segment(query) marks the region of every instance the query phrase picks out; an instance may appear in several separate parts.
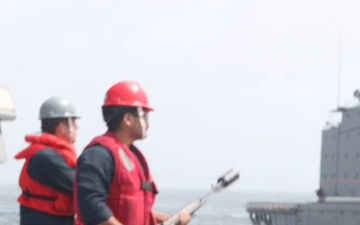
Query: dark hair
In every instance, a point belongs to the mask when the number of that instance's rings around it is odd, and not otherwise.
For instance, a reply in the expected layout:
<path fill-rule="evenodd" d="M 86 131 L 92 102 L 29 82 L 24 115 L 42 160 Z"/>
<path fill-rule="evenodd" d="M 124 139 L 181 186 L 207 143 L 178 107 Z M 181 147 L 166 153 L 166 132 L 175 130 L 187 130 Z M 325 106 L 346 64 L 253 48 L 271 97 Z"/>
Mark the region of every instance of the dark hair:
<path fill-rule="evenodd" d="M 136 107 L 124 106 L 103 106 L 102 109 L 103 118 L 106 124 L 109 131 L 112 132 L 113 132 L 119 129 L 120 123 L 122 121 L 125 114 L 128 113 L 135 115 L 137 115 L 137 111 Z"/>
<path fill-rule="evenodd" d="M 68 125 L 68 119 L 66 118 L 53 118 L 51 119 L 45 119 L 41 120 L 41 131 L 45 133 L 55 134 L 57 126 L 61 123 L 66 123 L 64 124 Z"/>

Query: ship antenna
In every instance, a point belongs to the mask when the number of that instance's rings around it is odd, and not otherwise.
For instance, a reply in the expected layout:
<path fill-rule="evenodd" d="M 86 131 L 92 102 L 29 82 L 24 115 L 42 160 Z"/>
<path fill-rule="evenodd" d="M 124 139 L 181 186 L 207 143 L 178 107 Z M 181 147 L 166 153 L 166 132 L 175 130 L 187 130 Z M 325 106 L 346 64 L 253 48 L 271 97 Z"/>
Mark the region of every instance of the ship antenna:
<path fill-rule="evenodd" d="M 339 36 L 338 51 L 338 80 L 337 84 L 338 82 L 338 86 L 337 89 L 338 87 L 337 100 L 337 107 L 339 107 L 340 101 L 340 97 L 341 81 L 341 66 L 342 60 L 341 62 L 342 56 L 342 39 L 341 32 L 339 32 Z"/>

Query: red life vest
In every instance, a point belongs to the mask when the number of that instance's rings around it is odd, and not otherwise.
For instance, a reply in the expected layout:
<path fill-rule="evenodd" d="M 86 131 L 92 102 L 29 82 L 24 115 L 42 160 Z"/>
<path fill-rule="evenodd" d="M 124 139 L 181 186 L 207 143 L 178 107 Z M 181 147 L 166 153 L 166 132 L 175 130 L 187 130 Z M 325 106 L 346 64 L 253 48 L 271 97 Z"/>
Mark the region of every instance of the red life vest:
<path fill-rule="evenodd" d="M 101 136 L 94 138 L 86 148 L 94 145 L 99 144 L 110 150 L 111 153 L 115 161 L 114 176 L 110 187 L 107 199 L 107 205 L 112 211 L 115 218 L 124 225 L 155 225 L 157 224 L 155 216 L 152 209 L 155 200 L 155 196 L 158 192 L 157 188 L 152 178 L 146 161 L 143 155 L 138 150 L 132 151 L 125 145 L 109 132 Z M 76 224 L 80 225 L 84 224 L 82 219 L 77 200 L 77 185 L 75 181 L 74 197 L 75 195 Z"/>
<path fill-rule="evenodd" d="M 19 153 L 14 157 L 17 159 L 24 159 L 26 160 L 21 172 L 19 182 L 20 187 L 22 190 L 22 194 L 18 197 L 18 202 L 22 205 L 32 209 L 47 213 L 52 215 L 65 216 L 69 216 L 74 215 L 73 203 L 73 199 L 72 195 L 60 192 L 52 188 L 34 180 L 28 175 L 28 167 L 30 160 L 34 154 L 43 149 L 46 148 L 52 149 L 61 155 L 69 166 L 71 168 L 75 167 L 77 158 L 75 149 L 73 145 L 62 140 L 53 135 L 45 133 L 39 136 L 26 136 L 25 139 L 31 145 Z"/>

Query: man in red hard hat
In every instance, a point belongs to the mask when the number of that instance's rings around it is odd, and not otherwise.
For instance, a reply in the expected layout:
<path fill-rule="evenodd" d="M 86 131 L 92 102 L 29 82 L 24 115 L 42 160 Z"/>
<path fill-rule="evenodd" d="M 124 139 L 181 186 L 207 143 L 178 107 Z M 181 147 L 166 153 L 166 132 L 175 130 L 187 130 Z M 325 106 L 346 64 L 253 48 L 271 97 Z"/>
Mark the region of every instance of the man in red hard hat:
<path fill-rule="evenodd" d="M 158 191 L 145 158 L 138 148 L 134 146 L 134 141 L 144 139 L 148 128 L 148 113 L 154 110 L 149 104 L 146 92 L 138 82 L 132 81 L 122 81 L 114 85 L 107 91 L 102 109 L 103 118 L 106 123 L 108 129 L 106 133 L 93 139 L 85 148 L 78 160 L 76 169 L 74 195 L 77 225 L 155 225 L 164 221 L 171 216 L 167 214 L 154 211 L 153 206 Z M 184 212 L 181 216 L 180 225 L 186 225 L 190 220 L 190 213 Z"/>

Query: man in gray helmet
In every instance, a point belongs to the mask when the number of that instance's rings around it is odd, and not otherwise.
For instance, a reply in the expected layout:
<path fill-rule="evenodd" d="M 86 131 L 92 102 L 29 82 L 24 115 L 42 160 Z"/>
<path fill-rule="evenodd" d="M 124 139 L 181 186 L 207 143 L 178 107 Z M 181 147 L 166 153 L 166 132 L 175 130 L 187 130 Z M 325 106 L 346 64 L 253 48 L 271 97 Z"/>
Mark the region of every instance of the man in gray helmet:
<path fill-rule="evenodd" d="M 39 135 L 26 135 L 25 140 L 31 144 L 15 156 L 16 159 L 25 159 L 25 163 L 20 175 L 19 184 L 22 192 L 18 199 L 20 206 L 20 225 L 74 225 L 73 192 L 74 168 L 76 163 L 77 157 L 76 151 L 73 144 L 76 140 L 76 136 L 78 127 L 75 120 L 79 118 L 74 107 L 70 102 L 63 98 L 55 96 L 45 101 L 41 106 L 40 111 L 41 129 L 42 133 Z"/>

